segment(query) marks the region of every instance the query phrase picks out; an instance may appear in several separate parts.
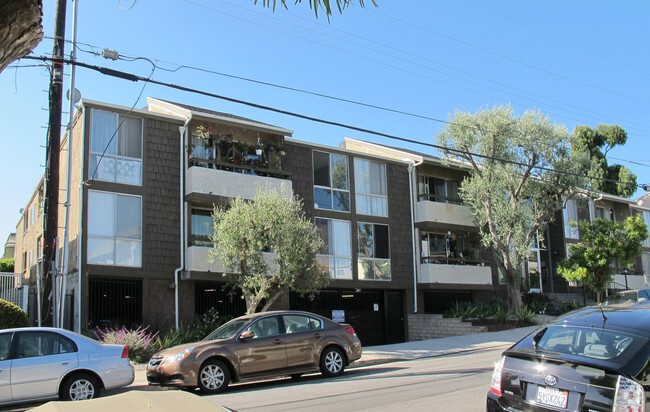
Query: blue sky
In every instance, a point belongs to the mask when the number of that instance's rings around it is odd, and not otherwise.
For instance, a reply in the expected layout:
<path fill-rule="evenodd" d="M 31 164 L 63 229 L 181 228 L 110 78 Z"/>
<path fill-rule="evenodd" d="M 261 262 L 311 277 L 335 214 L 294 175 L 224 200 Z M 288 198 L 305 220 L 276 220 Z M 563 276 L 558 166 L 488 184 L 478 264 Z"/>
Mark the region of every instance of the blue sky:
<path fill-rule="evenodd" d="M 577 125 L 620 124 L 628 133 L 628 144 L 610 151 L 610 163 L 621 163 L 638 175 L 638 183 L 650 183 L 650 123 L 647 118 L 650 107 L 650 1 L 621 2 L 540 0 L 520 1 L 444 0 L 380 1 L 377 9 L 367 0 L 366 8 L 352 7 L 328 20 L 322 14 L 316 19 L 306 0 L 297 6 L 290 0 L 288 11 L 278 5 L 275 12 L 249 0 L 79 0 L 78 61 L 149 77 L 153 65 L 145 59 L 112 62 L 92 53 L 108 47 L 129 58 L 146 58 L 156 63 L 153 79 L 432 144 L 448 115 L 456 110 L 473 111 L 510 103 L 517 113 L 536 108 L 571 130 Z M 20 208 L 24 207 L 44 170 L 46 133 L 48 72 L 23 59 L 0 73 L 3 137 L 0 141 L 0 164 L 5 196 L 0 205 L 0 243 L 16 228 Z M 83 98 L 127 106 L 145 107 L 146 95 L 240 115 L 293 130 L 295 139 L 336 146 L 347 136 L 392 145 L 400 144 L 383 138 L 153 85 L 120 80 L 81 68 L 77 70 L 77 86 Z M 51 55 L 55 0 L 43 0 L 45 37 L 33 55 Z M 229 77 L 235 76 L 392 109 L 428 118 L 403 115 Z M 71 39 L 73 3 L 68 1 L 67 38 Z M 422 146 L 408 147 L 435 155 L 433 149 Z M 70 88 L 66 77 L 64 89 Z"/>

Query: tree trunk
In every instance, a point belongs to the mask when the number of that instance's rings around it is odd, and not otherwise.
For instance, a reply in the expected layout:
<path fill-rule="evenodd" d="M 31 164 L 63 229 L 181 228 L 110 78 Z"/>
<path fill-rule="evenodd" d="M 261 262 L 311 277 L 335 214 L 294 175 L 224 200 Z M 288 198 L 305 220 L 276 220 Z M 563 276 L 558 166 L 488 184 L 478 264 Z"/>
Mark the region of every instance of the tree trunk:
<path fill-rule="evenodd" d="M 509 309 L 511 313 L 519 314 L 523 306 L 521 296 L 520 282 L 517 275 L 513 269 L 509 269 L 506 277 L 507 281 L 508 303 Z"/>
<path fill-rule="evenodd" d="M 0 73 L 8 65 L 17 59 L 26 55 L 36 47 L 43 37 L 42 22 L 42 0 L 3 0 L 0 4 Z"/>

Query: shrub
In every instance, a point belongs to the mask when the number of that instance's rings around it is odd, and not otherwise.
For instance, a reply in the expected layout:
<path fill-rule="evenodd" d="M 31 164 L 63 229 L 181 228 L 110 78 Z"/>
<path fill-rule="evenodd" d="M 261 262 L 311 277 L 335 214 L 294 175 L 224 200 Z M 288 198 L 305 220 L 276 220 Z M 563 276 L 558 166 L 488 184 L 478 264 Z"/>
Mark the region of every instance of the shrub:
<path fill-rule="evenodd" d="M 112 344 L 121 344 L 129 347 L 129 358 L 136 363 L 141 363 L 148 362 L 149 358 L 159 349 L 155 342 L 158 332 L 154 333 L 147 332 L 149 326 L 144 327 L 140 326 L 135 330 L 131 330 L 124 327 L 120 329 L 107 329 L 103 332 L 99 327 L 95 333 L 99 341 Z"/>
<path fill-rule="evenodd" d="M 517 316 L 518 321 L 526 323 L 531 323 L 533 316 L 537 313 L 528 307 L 529 306 L 524 305 Z"/>
<path fill-rule="evenodd" d="M 510 314 L 508 310 L 507 305 L 503 305 L 499 304 L 493 307 L 493 310 L 492 315 L 497 322 L 499 322 L 503 323 L 507 322 L 510 315 Z"/>
<path fill-rule="evenodd" d="M 474 315 L 479 321 L 483 321 L 484 320 L 491 315 L 492 309 L 488 304 L 483 303 L 479 303 L 475 305 Z"/>
<path fill-rule="evenodd" d="M 21 327 L 25 327 L 29 326 L 29 319 L 27 315 L 21 308 L 14 304 L 5 300 L 0 299 L 0 329 L 14 328 Z"/>
<path fill-rule="evenodd" d="M 210 333 L 227 321 L 231 319 L 231 316 L 221 317 L 214 307 L 208 310 L 207 312 L 200 316 L 196 315 L 193 327 L 194 330 L 195 328 L 197 340 L 203 339 L 205 337 Z"/>
<path fill-rule="evenodd" d="M 173 328 L 162 334 L 159 334 L 156 340 L 156 346 L 159 350 L 169 348 L 178 345 L 199 340 L 195 329 L 191 327 L 185 327 L 181 324 L 178 329 L 173 329 Z"/>
<path fill-rule="evenodd" d="M 466 320 L 474 315 L 476 308 L 471 302 L 462 302 L 456 301 L 454 306 L 445 313 L 445 317 L 458 318 L 462 321 Z"/>
<path fill-rule="evenodd" d="M 552 302 L 552 300 L 547 296 L 543 294 L 535 292 L 528 292 L 523 294 L 522 299 L 522 303 L 535 313 L 543 313 Z"/>

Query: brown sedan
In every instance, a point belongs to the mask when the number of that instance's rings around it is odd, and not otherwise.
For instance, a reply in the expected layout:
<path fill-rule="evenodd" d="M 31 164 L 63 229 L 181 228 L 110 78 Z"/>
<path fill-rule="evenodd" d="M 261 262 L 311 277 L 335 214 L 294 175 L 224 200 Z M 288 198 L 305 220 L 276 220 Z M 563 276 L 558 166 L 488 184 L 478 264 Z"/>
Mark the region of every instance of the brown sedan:
<path fill-rule="evenodd" d="M 252 314 L 233 319 L 217 329 L 201 341 L 177 346 L 156 353 L 150 360 L 147 370 L 147 378 L 150 385 L 176 386 L 186 388 L 198 387 L 205 393 L 215 393 L 225 390 L 231 381 L 235 382 L 284 375 L 298 377 L 303 374 L 320 371 L 324 375 L 330 377 L 342 374 L 346 366 L 361 357 L 361 344 L 353 328 L 346 324 L 341 324 L 312 313 L 292 311 L 278 311 Z"/>

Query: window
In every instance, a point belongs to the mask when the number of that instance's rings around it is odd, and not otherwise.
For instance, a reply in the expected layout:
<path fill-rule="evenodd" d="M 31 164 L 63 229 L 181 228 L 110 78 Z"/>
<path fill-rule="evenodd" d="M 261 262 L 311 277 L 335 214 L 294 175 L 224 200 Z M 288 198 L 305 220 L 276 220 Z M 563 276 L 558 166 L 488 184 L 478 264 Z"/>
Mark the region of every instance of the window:
<path fill-rule="evenodd" d="M 315 225 L 324 244 L 322 250 L 317 255 L 317 261 L 319 266 L 329 271 L 330 278 L 335 279 L 352 279 L 351 228 L 349 221 L 315 218 Z"/>
<path fill-rule="evenodd" d="M 571 227 L 568 222 L 574 221 L 578 222 L 577 209 L 577 205 L 575 199 L 570 199 L 566 201 L 565 206 L 563 211 L 564 227 L 564 233 L 566 238 L 577 239 L 579 238 L 578 227 Z"/>
<path fill-rule="evenodd" d="M 31 226 L 35 223 L 36 209 L 36 205 L 32 205 L 29 212 L 29 225 Z"/>
<path fill-rule="evenodd" d="M 279 324 L 277 316 L 271 316 L 269 317 L 261 318 L 252 324 L 248 329 L 252 331 L 254 335 L 253 338 L 261 338 L 273 336 L 280 334 L 279 329 Z"/>
<path fill-rule="evenodd" d="M 650 275 L 650 252 L 643 252 L 642 255 L 642 263 L 643 273 L 646 275 Z"/>
<path fill-rule="evenodd" d="M 319 209 L 324 209 L 350 212 L 349 176 L 348 171 L 348 158 L 344 155 L 332 154 L 314 151 L 313 153 L 314 191 L 315 207 Z"/>
<path fill-rule="evenodd" d="M 608 360 L 618 357 L 628 350 L 631 354 L 648 341 L 646 338 L 637 337 L 619 332 L 606 330 L 592 330 L 585 328 L 570 326 L 565 327 L 551 326 L 541 333 L 543 333 L 537 345 L 538 350 L 560 353 L 569 355 Z"/>
<path fill-rule="evenodd" d="M 17 335 L 17 358 L 23 358 L 53 355 L 76 352 L 77 348 L 76 344 L 68 338 L 57 333 L 47 332 L 39 332 L 22 332 Z"/>
<path fill-rule="evenodd" d="M 388 216 L 386 166 L 384 163 L 380 163 L 368 160 L 355 158 L 354 160 L 356 212 L 359 214 L 378 216 Z"/>
<path fill-rule="evenodd" d="M 358 251 L 359 257 L 358 262 L 359 280 L 391 280 L 389 236 L 388 226 L 384 225 L 368 223 L 358 223 Z"/>
<path fill-rule="evenodd" d="M 192 208 L 191 213 L 191 225 L 190 246 L 212 246 L 213 244 L 211 237 L 214 233 L 213 227 L 212 212 L 211 210 Z"/>
<path fill-rule="evenodd" d="M 314 330 L 321 329 L 321 320 L 316 318 L 303 315 L 282 315 L 283 320 L 285 329 L 285 333 L 296 333 Z"/>
<path fill-rule="evenodd" d="M 93 109 L 91 113 L 89 178 L 138 186 L 142 183 L 142 145 L 143 123 L 141 118 L 129 117 L 116 113 Z"/>
<path fill-rule="evenodd" d="M 0 334 L 0 361 L 3 361 L 9 359 L 11 345 L 12 337 L 12 333 L 2 333 L 4 334 Z"/>
<path fill-rule="evenodd" d="M 422 263 L 467 264 L 481 264 L 480 241 L 477 233 L 465 233 L 449 231 L 445 233 L 423 232 L 421 236 L 421 247 Z"/>
<path fill-rule="evenodd" d="M 116 193 L 93 191 L 89 191 L 88 208 L 88 255 L 87 259 L 89 264 L 113 265 L 120 266 L 141 267 L 142 232 L 141 217 L 141 197 Z"/>
<path fill-rule="evenodd" d="M 454 180 L 447 180 L 440 178 L 428 176 L 419 176 L 419 193 L 420 197 L 430 201 L 445 203 L 461 204 L 462 202 L 458 193 L 459 182 Z"/>

